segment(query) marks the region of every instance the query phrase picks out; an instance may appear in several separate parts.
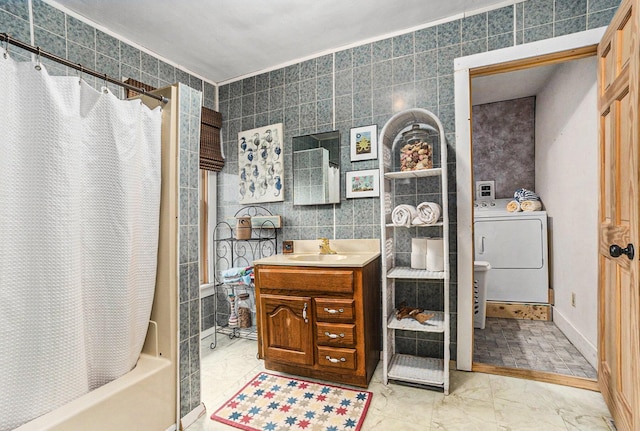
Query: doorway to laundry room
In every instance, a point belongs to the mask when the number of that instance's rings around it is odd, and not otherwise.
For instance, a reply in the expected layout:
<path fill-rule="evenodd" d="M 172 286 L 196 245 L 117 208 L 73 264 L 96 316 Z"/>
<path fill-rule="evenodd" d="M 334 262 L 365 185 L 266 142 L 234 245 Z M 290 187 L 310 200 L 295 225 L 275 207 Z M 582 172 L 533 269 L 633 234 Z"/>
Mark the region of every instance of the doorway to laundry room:
<path fill-rule="evenodd" d="M 597 376 L 597 293 L 598 135 L 596 91 L 597 65 L 594 49 L 576 56 L 572 51 L 567 57 L 537 58 L 515 66 L 498 65 L 470 75 L 471 123 L 471 173 L 473 249 L 475 291 L 472 370 L 533 377 L 595 389 Z"/>
<path fill-rule="evenodd" d="M 473 78 L 471 82 L 473 175 L 476 192 L 474 210 L 474 260 L 488 262 L 491 268 L 485 273 L 486 305 L 485 322 L 475 322 L 473 361 L 477 364 L 547 372 L 596 380 L 597 310 L 597 267 L 598 161 L 596 91 L 596 57 L 586 58 Z"/>

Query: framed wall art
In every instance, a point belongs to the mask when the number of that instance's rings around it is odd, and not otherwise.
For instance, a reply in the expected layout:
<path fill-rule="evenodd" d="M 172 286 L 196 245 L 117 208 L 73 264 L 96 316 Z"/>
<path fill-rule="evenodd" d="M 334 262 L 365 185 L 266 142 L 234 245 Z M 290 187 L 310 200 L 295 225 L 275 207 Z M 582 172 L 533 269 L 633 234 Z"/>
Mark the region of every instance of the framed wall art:
<path fill-rule="evenodd" d="M 245 204 L 284 201 L 283 183 L 284 172 L 283 163 L 283 127 L 282 123 L 271 125 L 244 131 L 238 133 L 239 190 L 239 203 Z"/>
<path fill-rule="evenodd" d="M 377 159 L 378 146 L 377 141 L 377 125 L 371 125 L 351 129 L 350 134 L 350 146 L 351 162 L 355 161 Z"/>
<path fill-rule="evenodd" d="M 379 169 L 373 169 L 369 170 L 365 170 L 346 172 L 346 198 L 378 197 L 380 192 L 379 189 Z"/>

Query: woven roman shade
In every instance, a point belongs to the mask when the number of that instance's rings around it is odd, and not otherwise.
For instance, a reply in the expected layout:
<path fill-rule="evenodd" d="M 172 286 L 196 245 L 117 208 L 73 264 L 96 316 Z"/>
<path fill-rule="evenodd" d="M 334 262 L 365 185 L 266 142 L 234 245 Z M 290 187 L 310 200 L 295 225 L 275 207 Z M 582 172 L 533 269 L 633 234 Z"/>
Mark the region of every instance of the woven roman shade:
<path fill-rule="evenodd" d="M 201 124 L 200 151 L 200 169 L 218 172 L 221 171 L 225 164 L 223 155 L 222 155 L 220 131 L 222 123 L 222 117 L 220 113 L 206 107 L 202 107 Z"/>
<path fill-rule="evenodd" d="M 150 85 L 144 83 L 131 78 L 127 78 L 124 82 L 135 87 L 143 89 L 147 91 L 151 91 L 156 89 Z M 130 98 L 139 95 L 140 93 L 130 89 L 125 88 L 125 98 Z"/>
<path fill-rule="evenodd" d="M 200 169 L 217 172 L 221 171 L 225 164 L 223 155 L 222 155 L 220 131 L 222 123 L 222 117 L 220 113 L 206 107 L 202 107 L 201 116 L 200 156 Z M 136 80 L 129 78 L 124 82 L 133 86 L 149 91 L 153 90 L 156 88 Z M 126 88 L 126 98 L 134 97 L 140 93 Z"/>

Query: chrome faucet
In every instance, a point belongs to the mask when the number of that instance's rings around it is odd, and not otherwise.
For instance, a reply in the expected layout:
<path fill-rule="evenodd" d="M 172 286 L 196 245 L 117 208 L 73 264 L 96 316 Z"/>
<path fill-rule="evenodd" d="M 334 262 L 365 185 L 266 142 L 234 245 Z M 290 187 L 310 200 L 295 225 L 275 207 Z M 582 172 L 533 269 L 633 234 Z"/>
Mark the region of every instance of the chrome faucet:
<path fill-rule="evenodd" d="M 320 252 L 318 253 L 323 254 L 337 254 L 337 252 L 331 249 L 329 243 L 329 239 L 327 238 L 319 238 L 320 242 L 321 241 L 319 246 Z"/>

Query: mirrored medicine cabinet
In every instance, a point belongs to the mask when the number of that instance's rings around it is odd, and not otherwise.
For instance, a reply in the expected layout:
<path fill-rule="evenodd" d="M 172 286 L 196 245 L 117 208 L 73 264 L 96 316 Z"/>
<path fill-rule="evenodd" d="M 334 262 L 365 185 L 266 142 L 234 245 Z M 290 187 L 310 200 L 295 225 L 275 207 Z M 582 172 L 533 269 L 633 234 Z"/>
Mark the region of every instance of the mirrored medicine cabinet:
<path fill-rule="evenodd" d="M 332 131 L 301 136 L 293 137 L 292 141 L 293 149 L 293 177 L 294 205 L 312 205 L 340 203 L 340 171 L 339 167 L 340 155 L 340 131 Z"/>

